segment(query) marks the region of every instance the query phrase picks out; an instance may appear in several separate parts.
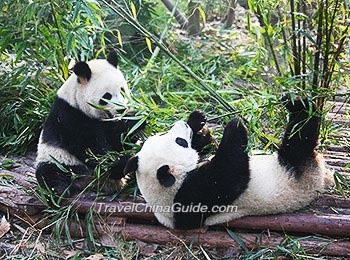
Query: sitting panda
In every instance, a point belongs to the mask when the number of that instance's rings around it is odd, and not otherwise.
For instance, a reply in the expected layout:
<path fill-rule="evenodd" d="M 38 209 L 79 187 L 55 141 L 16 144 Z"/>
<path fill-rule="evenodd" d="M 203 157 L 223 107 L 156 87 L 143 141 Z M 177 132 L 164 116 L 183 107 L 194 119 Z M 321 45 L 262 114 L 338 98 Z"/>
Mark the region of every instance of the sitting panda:
<path fill-rule="evenodd" d="M 303 100 L 295 100 L 285 105 L 291 114 L 282 143 L 279 149 L 276 153 L 268 155 L 254 155 L 249 157 L 246 150 L 248 139 L 247 130 L 242 121 L 236 117 L 226 124 L 221 142 L 213 158 L 208 162 L 198 166 L 198 151 L 192 148 L 205 139 L 209 141 L 208 133 L 197 136 L 206 121 L 203 113 L 196 111 L 191 114 L 187 123 L 178 120 L 168 133 L 158 134 L 147 139 L 139 153 L 134 157 L 129 159 L 124 172 L 136 171 L 137 182 L 140 190 L 146 201 L 152 208 L 159 222 L 170 228 L 183 229 L 190 229 L 222 223 L 248 215 L 258 215 L 279 213 L 297 210 L 307 205 L 325 188 L 328 174 L 322 156 L 315 151 L 318 141 L 320 118 L 315 112 L 315 106 L 309 107 L 308 103 Z M 229 212 L 218 212 L 218 207 L 232 205 Z M 201 205 L 200 209 L 195 212 L 189 206 Z M 310 118 L 309 109 L 314 111 Z"/>
<path fill-rule="evenodd" d="M 73 73 L 60 88 L 41 132 L 37 149 L 36 168 L 36 177 L 40 187 L 51 189 L 57 195 L 71 196 L 82 191 L 92 179 L 94 169 L 98 162 L 86 154 L 89 149 L 94 155 L 103 155 L 111 151 L 123 151 L 121 135 L 129 130 L 137 121 L 131 120 L 106 120 L 124 112 L 126 109 L 116 110 L 112 103 L 120 104 L 122 108 L 127 105 L 126 95 L 130 94 L 127 82 L 118 67 L 118 55 L 112 50 L 108 58 L 76 63 L 73 68 Z M 114 162 L 110 171 L 110 178 L 117 179 L 121 177 L 125 164 L 130 156 L 125 155 L 120 157 Z M 99 110 L 94 104 L 104 108 Z"/>

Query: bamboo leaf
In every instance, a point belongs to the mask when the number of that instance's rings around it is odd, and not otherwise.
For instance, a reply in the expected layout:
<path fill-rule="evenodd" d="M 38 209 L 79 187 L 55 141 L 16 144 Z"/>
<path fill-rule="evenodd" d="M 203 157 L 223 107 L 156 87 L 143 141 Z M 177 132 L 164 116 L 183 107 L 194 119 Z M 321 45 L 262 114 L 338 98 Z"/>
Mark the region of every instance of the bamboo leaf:
<path fill-rule="evenodd" d="M 246 253 L 250 252 L 249 251 L 243 240 L 232 231 L 228 229 L 226 229 L 226 230 L 231 238 L 236 242 L 243 248 Z"/>
<path fill-rule="evenodd" d="M 251 31 L 251 19 L 250 14 L 248 11 L 246 16 L 247 22 L 247 27 L 248 31 Z"/>
<path fill-rule="evenodd" d="M 121 46 L 123 46 L 123 43 L 121 33 L 118 29 L 117 31 L 117 35 L 118 41 Z"/>
<path fill-rule="evenodd" d="M 197 9 L 199 12 L 202 18 L 204 24 L 205 22 L 206 24 L 206 15 L 204 11 L 201 7 L 197 7 Z"/>
<path fill-rule="evenodd" d="M 136 8 L 133 2 L 131 0 L 130 5 L 134 19 L 136 20 L 137 19 L 137 15 Z"/>
<path fill-rule="evenodd" d="M 144 39 L 146 40 L 146 44 L 148 48 L 148 50 L 152 53 L 153 53 L 152 46 L 152 44 L 149 38 L 147 37 Z"/>

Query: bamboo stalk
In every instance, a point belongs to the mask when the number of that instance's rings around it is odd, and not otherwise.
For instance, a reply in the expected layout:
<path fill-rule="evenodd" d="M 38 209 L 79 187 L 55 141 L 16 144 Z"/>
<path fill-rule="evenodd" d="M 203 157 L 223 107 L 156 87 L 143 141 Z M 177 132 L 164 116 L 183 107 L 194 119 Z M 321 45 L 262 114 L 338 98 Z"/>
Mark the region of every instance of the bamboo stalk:
<path fill-rule="evenodd" d="M 319 14 L 318 17 L 317 29 L 316 48 L 316 52 L 314 56 L 314 63 L 312 81 L 312 87 L 313 89 L 317 89 L 319 80 L 320 69 L 319 63 L 320 65 L 320 59 L 322 48 L 322 37 L 323 39 L 322 26 L 324 9 L 324 5 L 323 1 L 320 1 L 318 9 Z"/>
<path fill-rule="evenodd" d="M 297 41 L 296 32 L 295 13 L 295 4 L 294 0 L 291 0 L 290 3 L 291 12 L 292 28 L 292 36 L 291 34 L 292 40 L 292 51 L 293 59 L 294 71 L 294 75 L 298 76 L 300 75 L 300 71 L 297 69 L 299 65 L 298 60 L 298 56 Z"/>

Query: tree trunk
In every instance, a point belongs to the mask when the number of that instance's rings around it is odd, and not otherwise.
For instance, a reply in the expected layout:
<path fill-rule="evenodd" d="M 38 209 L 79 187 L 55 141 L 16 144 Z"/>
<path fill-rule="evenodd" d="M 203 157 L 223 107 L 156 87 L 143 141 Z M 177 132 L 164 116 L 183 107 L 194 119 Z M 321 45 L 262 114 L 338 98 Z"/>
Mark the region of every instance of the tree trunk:
<path fill-rule="evenodd" d="M 231 0 L 228 13 L 225 26 L 226 29 L 231 27 L 233 23 L 235 16 L 235 11 L 237 3 L 237 0 Z"/>
<path fill-rule="evenodd" d="M 181 27 L 181 29 L 185 29 L 186 30 L 188 26 L 188 21 L 182 12 L 177 8 L 176 7 L 175 14 L 175 18 L 180 25 Z M 172 0 L 162 0 L 163 3 L 170 12 L 172 12 L 175 6 L 171 1 Z"/>
<path fill-rule="evenodd" d="M 188 31 L 189 35 L 197 35 L 200 31 L 201 30 L 200 23 L 200 18 L 201 20 L 200 14 L 197 8 L 198 6 L 196 2 L 191 0 L 188 5 L 189 16 L 188 23 Z"/>

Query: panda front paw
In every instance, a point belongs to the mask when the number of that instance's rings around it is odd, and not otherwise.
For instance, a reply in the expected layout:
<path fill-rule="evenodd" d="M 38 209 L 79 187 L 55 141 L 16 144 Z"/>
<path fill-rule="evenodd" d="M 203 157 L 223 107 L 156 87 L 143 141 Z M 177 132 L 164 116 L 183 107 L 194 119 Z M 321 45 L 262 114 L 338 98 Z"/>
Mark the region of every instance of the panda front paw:
<path fill-rule="evenodd" d="M 213 141 L 212 137 L 209 130 L 205 125 L 207 121 L 207 117 L 203 111 L 196 110 L 190 114 L 189 118 L 187 123 L 191 128 L 193 132 L 193 136 L 191 144 L 192 148 L 199 152 L 201 152 L 203 148 L 207 145 Z"/>
<path fill-rule="evenodd" d="M 131 157 L 131 155 L 127 154 L 119 156 L 116 160 L 115 160 L 111 166 L 110 173 L 110 178 L 113 179 L 120 179 L 124 177 L 125 176 L 124 169 L 128 161 Z"/>
<path fill-rule="evenodd" d="M 191 113 L 189 117 L 187 122 L 188 124 L 191 128 L 194 134 L 195 133 L 199 131 L 203 128 L 207 121 L 207 119 L 205 114 L 203 111 L 195 110 L 195 111 Z"/>

